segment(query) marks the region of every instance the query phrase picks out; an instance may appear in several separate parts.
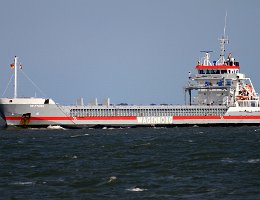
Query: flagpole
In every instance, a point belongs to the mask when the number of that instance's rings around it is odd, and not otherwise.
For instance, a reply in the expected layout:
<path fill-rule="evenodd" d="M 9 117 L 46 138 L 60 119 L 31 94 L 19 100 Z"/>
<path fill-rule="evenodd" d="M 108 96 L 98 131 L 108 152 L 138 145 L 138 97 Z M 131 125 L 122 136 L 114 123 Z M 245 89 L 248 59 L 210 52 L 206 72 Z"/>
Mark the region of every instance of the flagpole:
<path fill-rule="evenodd" d="M 15 55 L 14 62 L 14 98 L 17 98 L 17 59 L 18 59 Z"/>

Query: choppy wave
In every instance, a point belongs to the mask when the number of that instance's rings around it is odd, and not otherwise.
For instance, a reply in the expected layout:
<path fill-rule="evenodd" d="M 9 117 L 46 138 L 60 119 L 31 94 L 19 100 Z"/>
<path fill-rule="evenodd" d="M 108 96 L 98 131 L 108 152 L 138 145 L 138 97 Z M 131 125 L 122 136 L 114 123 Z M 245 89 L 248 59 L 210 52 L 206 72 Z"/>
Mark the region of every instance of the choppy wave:
<path fill-rule="evenodd" d="M 260 163 L 260 159 L 250 159 L 246 162 L 251 163 Z"/>
<path fill-rule="evenodd" d="M 46 128 L 48 129 L 55 130 L 67 130 L 63 127 L 58 125 L 50 125 Z"/>
<path fill-rule="evenodd" d="M 147 190 L 147 189 L 142 188 L 135 186 L 136 187 L 126 189 L 127 191 L 136 192 L 142 192 Z"/>
<path fill-rule="evenodd" d="M 2 130 L 0 136 L 0 161 L 1 165 L 0 178 L 0 188 L 4 188 L 0 198 L 5 199 L 46 199 L 50 198 L 63 199 L 200 199 L 260 199 L 259 184 L 260 180 L 259 171 L 260 134 L 256 133 L 256 127 L 195 127 L 178 127 L 176 128 L 158 128 L 114 129 L 110 130 L 92 129 L 58 131 L 48 130 Z"/>
<path fill-rule="evenodd" d="M 229 158 L 223 158 L 221 161 L 224 163 L 231 163 L 238 162 L 236 160 Z"/>
<path fill-rule="evenodd" d="M 113 176 L 109 177 L 109 178 L 107 182 L 108 183 L 112 183 L 116 181 L 117 179 L 117 177 L 116 176 Z"/>
<path fill-rule="evenodd" d="M 17 181 L 19 182 L 14 182 L 10 184 L 13 185 L 17 185 L 26 186 L 30 186 L 36 184 L 34 182 L 28 181 L 22 182 L 24 181 Z"/>

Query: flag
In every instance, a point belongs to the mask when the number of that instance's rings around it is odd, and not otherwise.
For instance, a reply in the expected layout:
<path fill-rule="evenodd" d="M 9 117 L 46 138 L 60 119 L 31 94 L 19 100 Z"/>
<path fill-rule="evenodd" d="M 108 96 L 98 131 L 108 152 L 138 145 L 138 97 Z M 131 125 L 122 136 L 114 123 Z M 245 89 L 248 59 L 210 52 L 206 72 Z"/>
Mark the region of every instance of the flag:
<path fill-rule="evenodd" d="M 13 62 L 11 65 L 10 63 L 10 66 L 13 70 L 15 67 L 14 63 Z"/>

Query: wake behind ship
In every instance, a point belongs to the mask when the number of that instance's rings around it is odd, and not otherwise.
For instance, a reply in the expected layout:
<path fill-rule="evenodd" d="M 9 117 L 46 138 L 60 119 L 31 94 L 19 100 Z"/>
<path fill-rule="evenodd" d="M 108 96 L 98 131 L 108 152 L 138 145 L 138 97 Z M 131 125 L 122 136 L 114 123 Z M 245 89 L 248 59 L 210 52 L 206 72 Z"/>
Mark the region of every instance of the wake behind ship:
<path fill-rule="evenodd" d="M 255 124 L 260 124 L 260 115 L 259 96 L 256 92 L 250 79 L 240 72 L 240 66 L 231 53 L 225 59 L 225 45 L 228 41 L 224 34 L 220 41 L 220 58 L 216 61 L 210 62 L 210 52 L 204 52 L 205 56 L 198 62 L 195 68 L 196 74 L 189 73 L 189 79 L 187 84 L 184 88 L 185 92 L 185 105 L 114 105 L 107 101 L 107 103 L 102 105 L 97 104 L 85 105 L 82 102 L 76 105 L 70 106 L 64 106 L 57 104 L 52 98 L 23 98 L 17 97 L 17 82 L 18 58 L 14 57 L 14 62 L 12 66 L 14 69 L 14 98 L 0 98 L 0 113 L 4 121 L 4 126 L 39 127 L 44 127 L 57 125 L 65 127 L 120 127 L 153 126 L 203 125 L 232 125 Z"/>

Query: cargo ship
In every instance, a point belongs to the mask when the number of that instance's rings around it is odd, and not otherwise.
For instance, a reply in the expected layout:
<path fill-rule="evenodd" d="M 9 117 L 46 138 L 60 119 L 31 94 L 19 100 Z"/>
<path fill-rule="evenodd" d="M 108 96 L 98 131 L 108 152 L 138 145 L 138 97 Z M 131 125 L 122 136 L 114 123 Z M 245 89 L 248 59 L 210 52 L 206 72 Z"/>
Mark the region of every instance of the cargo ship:
<path fill-rule="evenodd" d="M 6 127 L 10 127 L 14 126 L 23 127 L 38 127 L 59 126 L 69 128 L 100 127 L 118 127 L 161 126 L 165 127 L 170 126 L 207 125 L 211 126 L 220 125 L 260 125 L 260 113 L 259 96 L 256 92 L 250 78 L 240 72 L 240 66 L 231 53 L 225 56 L 225 45 L 229 42 L 225 35 L 220 38 L 220 56 L 217 61 L 210 62 L 210 55 L 211 51 L 203 51 L 204 55 L 197 63 L 194 74 L 189 72 L 188 81 L 184 88 L 185 94 L 185 105 L 114 105 L 108 100 L 103 104 L 94 103 L 85 105 L 81 99 L 76 105 L 63 105 L 57 104 L 52 98 L 23 98 L 17 96 L 17 70 L 19 70 L 18 61 L 17 57 L 14 58 L 13 69 L 14 67 L 14 94 L 13 98 L 0 98 L 0 113 Z"/>

